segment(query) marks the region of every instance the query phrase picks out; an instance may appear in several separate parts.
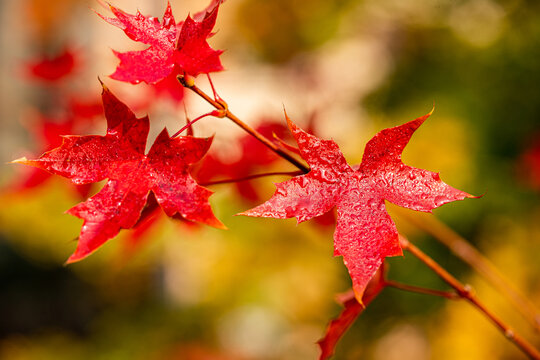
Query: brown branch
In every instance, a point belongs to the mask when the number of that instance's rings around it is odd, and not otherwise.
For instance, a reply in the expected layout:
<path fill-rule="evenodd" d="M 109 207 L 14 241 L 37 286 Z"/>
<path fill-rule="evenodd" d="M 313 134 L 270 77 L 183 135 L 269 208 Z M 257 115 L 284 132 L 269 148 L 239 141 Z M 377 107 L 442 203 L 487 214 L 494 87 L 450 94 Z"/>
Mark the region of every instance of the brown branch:
<path fill-rule="evenodd" d="M 485 256 L 484 256 L 465 239 L 435 217 L 428 215 L 422 216 L 420 214 L 413 216 L 407 211 L 397 208 L 396 211 L 398 215 L 435 238 L 450 249 L 455 255 L 473 268 L 484 277 L 497 289 L 511 301 L 518 312 L 538 331 L 540 331 L 540 312 L 533 303 L 510 283 Z"/>
<path fill-rule="evenodd" d="M 207 186 L 221 184 L 233 183 L 250 180 L 258 178 L 267 176 L 282 175 L 287 175 L 294 176 L 303 174 L 303 171 L 293 171 L 289 172 L 272 172 L 256 174 L 234 179 L 226 179 L 214 181 L 202 182 L 198 184 L 202 186 Z"/>
<path fill-rule="evenodd" d="M 508 340 L 512 342 L 531 359 L 540 360 L 540 352 L 536 349 L 526 340 L 518 334 L 502 320 L 488 309 L 476 296 L 469 285 L 464 285 L 444 269 L 440 265 L 410 242 L 404 237 L 400 235 L 400 243 L 402 248 L 408 251 L 436 273 L 440 278 L 454 289 L 460 297 L 468 301 L 482 313 L 491 320 L 491 321 L 504 335 Z"/>
<path fill-rule="evenodd" d="M 245 131 L 254 137 L 278 155 L 286 160 L 295 166 L 300 170 L 305 173 L 309 172 L 310 168 L 298 160 L 264 136 L 241 120 L 231 112 L 230 112 L 226 103 L 222 99 L 214 100 L 208 95 L 194 84 L 192 81 L 188 81 L 185 77 L 179 76 L 178 80 L 182 85 L 195 93 L 205 100 L 215 108 L 224 112 L 224 117 L 228 118 Z"/>

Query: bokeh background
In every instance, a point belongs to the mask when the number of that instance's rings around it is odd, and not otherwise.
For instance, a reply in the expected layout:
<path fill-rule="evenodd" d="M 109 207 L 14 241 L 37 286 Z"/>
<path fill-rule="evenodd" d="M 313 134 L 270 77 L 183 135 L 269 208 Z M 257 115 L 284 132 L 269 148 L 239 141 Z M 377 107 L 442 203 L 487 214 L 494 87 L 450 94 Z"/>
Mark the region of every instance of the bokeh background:
<path fill-rule="evenodd" d="M 350 280 L 340 258 L 332 258 L 332 225 L 310 222 L 296 226 L 294 220 L 283 221 L 232 216 L 254 205 L 230 185 L 213 186 L 212 206 L 229 231 L 189 226 L 161 217 L 139 238 L 126 231 L 85 260 L 69 266 L 62 265 L 74 248 L 81 221 L 62 213 L 81 200 L 79 192 L 63 179 L 52 177 L 36 186 L 28 186 L 28 169 L 7 162 L 22 156 L 35 156 L 44 150 L 42 119 L 61 124 L 76 101 L 91 114 L 78 132 L 102 134 L 106 126 L 93 105 L 100 100 L 99 77 L 141 116 L 149 113 L 153 135 L 165 125 L 174 132 L 185 123 L 184 105 L 173 99 L 155 95 L 147 86 L 123 84 L 108 78 L 118 64 L 111 50 L 141 49 L 118 29 L 102 21 L 91 9 L 108 14 L 97 2 L 70 0 L 1 0 L 0 5 L 1 26 L 0 207 L 0 359 L 315 359 L 319 353 L 315 343 L 322 335 L 328 321 L 341 311 L 333 296 L 350 288 Z M 406 164 L 441 172 L 443 181 L 473 194 L 486 194 L 480 199 L 444 205 L 433 214 L 474 244 L 535 304 L 540 305 L 540 2 L 519 0 L 363 0 L 273 0 L 229 0 L 221 7 L 212 47 L 226 50 L 221 59 L 227 71 L 212 76 L 217 89 L 235 113 L 254 126 L 269 119 L 282 121 L 283 106 L 297 123 L 310 127 L 320 137 L 336 139 L 350 163 L 359 163 L 365 142 L 379 130 L 425 115 L 436 104 L 435 114 L 417 132 L 403 155 Z M 525 358 L 485 318 L 467 304 L 387 288 L 360 317 L 337 348 L 336 359 L 516 359 Z M 464 282 L 472 284 L 481 299 L 539 347 L 540 338 L 503 297 L 439 243 L 397 214 L 397 228 Z M 225 161 L 238 159 L 240 131 L 223 119 L 204 119 L 194 127 L 197 136 L 216 134 L 214 145 Z M 436 276 L 410 256 L 391 259 L 389 277 L 409 284 L 446 289 Z M 28 72 L 31 63 L 66 52 L 74 54 L 73 71 L 58 81 L 41 81 Z M 162 17 L 166 1 L 113 1 L 122 10 Z M 170 0 L 177 20 L 204 8 L 207 2 Z M 188 94 L 184 98 L 187 114 L 192 118 L 210 110 L 202 100 Z M 270 196 L 278 178 L 264 178 L 254 184 L 262 200 Z M 285 162 L 275 161 L 263 170 L 292 170 Z M 205 76 L 196 82 L 209 90 Z"/>

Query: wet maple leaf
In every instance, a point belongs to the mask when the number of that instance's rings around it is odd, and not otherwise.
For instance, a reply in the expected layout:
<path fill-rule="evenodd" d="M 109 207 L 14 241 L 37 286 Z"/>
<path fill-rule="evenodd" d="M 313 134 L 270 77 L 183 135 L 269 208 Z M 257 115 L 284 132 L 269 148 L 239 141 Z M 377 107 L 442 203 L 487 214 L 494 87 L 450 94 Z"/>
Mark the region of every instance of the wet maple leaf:
<path fill-rule="evenodd" d="M 410 209 L 427 212 L 446 203 L 472 196 L 462 191 L 453 188 L 441 181 L 439 174 L 405 165 L 401 160 L 402 151 L 415 131 L 430 116 L 430 114 L 396 127 L 383 130 L 376 135 L 367 143 L 361 164 L 356 169 L 349 166 L 335 142 L 331 140 L 321 140 L 299 128 L 287 118 L 290 129 L 298 144 L 301 156 L 308 162 L 311 170 L 307 174 L 295 177 L 285 182 L 276 185 L 277 189 L 271 199 L 255 208 L 241 214 L 259 217 L 288 218 L 295 217 L 299 223 L 329 211 L 337 205 L 338 216 L 334 239 L 334 255 L 342 255 L 351 277 L 357 300 L 361 301 L 366 286 L 377 270 L 385 257 L 402 255 L 402 250 L 399 244 L 397 230 L 385 207 L 385 200 Z"/>
<path fill-rule="evenodd" d="M 161 24 L 157 18 L 143 15 L 139 12 L 134 15 L 128 14 L 113 6 L 109 6 L 116 18 L 111 18 L 100 15 L 105 21 L 122 29 L 132 40 L 149 45 L 147 49 L 140 51 L 131 51 L 123 53 L 113 52 L 120 59 L 120 63 L 111 77 L 117 80 L 134 83 L 145 82 L 151 84 L 155 84 L 160 82 L 159 91 L 171 85 L 171 79 L 175 79 L 176 75 L 186 73 L 193 76 L 203 73 L 208 73 L 223 70 L 219 57 L 222 51 L 212 49 L 206 41 L 212 34 L 212 30 L 215 24 L 219 5 L 222 1 L 213 1 L 203 14 L 199 13 L 192 18 L 188 15 L 184 22 L 176 23 L 169 3 L 168 2 Z M 173 96 L 178 98 L 178 93 Z"/>
<path fill-rule="evenodd" d="M 75 184 L 88 184 L 108 178 L 108 182 L 98 194 L 68 210 L 69 213 L 84 220 L 77 248 L 69 258 L 68 263 L 83 259 L 123 229 L 131 228 L 136 224 L 146 203 L 151 190 L 160 206 L 169 217 L 179 214 L 187 220 L 200 222 L 217 227 L 224 227 L 213 214 L 208 201 L 211 191 L 197 184 L 188 171 L 189 165 L 200 160 L 211 144 L 211 138 L 196 138 L 190 136 L 171 138 L 165 128 L 159 135 L 145 156 L 145 149 L 149 128 L 149 117 L 137 118 L 131 110 L 104 87 L 102 96 L 107 122 L 107 132 L 105 136 L 92 135 L 86 136 L 64 136 L 62 145 L 44 154 L 36 160 L 19 159 L 14 162 L 31 165 L 68 178 Z"/>
<path fill-rule="evenodd" d="M 384 262 L 375 275 L 368 284 L 362 298 L 362 303 L 358 302 L 353 291 L 340 295 L 338 301 L 345 307 L 339 316 L 328 324 L 324 337 L 317 342 L 321 350 L 319 360 L 324 360 L 329 358 L 334 354 L 337 343 L 352 325 L 357 318 L 363 311 L 368 304 L 375 299 L 386 286 L 384 275 Z"/>

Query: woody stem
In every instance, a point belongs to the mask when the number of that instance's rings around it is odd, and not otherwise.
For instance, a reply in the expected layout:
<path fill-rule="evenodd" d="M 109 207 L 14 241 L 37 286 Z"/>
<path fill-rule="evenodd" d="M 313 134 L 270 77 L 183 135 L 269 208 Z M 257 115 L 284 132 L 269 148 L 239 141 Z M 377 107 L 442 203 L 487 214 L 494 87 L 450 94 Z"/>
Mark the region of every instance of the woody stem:
<path fill-rule="evenodd" d="M 435 217 L 418 215 L 412 216 L 409 212 L 396 207 L 396 211 L 400 217 L 404 218 L 409 222 L 428 233 L 446 246 L 458 257 L 473 268 L 490 282 L 513 303 L 515 308 L 534 326 L 537 331 L 540 331 L 540 313 L 534 304 L 518 290 L 497 270 L 493 264 L 465 239 Z"/>
<path fill-rule="evenodd" d="M 391 280 L 384 280 L 384 284 L 385 286 L 394 288 L 405 291 L 422 294 L 437 296 L 442 297 L 453 300 L 461 298 L 455 291 L 444 291 L 432 289 L 425 288 L 411 285 L 405 284 Z"/>
<path fill-rule="evenodd" d="M 185 77 L 179 76 L 178 80 L 183 86 L 189 89 L 212 105 L 216 109 L 224 112 L 224 117 L 228 118 L 245 131 L 254 137 L 275 153 L 289 162 L 305 173 L 309 172 L 309 168 L 298 160 L 254 129 L 245 123 L 232 113 L 229 110 L 223 101 L 217 101 L 213 99 L 193 83 L 186 81 Z"/>
<path fill-rule="evenodd" d="M 468 301 L 482 313 L 491 320 L 491 321 L 504 335 L 508 340 L 512 342 L 531 359 L 540 360 L 540 352 L 536 349 L 526 340 L 517 333 L 501 319 L 489 310 L 477 297 L 473 292 L 470 286 L 462 283 L 449 273 L 430 257 L 410 242 L 404 237 L 400 235 L 400 244 L 403 249 L 408 251 L 421 261 L 433 271 L 445 282 L 453 288 L 457 293 L 459 297 Z"/>

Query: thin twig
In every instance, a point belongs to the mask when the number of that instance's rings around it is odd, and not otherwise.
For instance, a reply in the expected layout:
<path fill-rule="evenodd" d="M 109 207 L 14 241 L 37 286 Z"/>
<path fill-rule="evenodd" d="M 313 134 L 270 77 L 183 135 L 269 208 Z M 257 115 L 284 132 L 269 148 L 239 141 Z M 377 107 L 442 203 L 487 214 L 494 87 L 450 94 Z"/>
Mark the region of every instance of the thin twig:
<path fill-rule="evenodd" d="M 207 186 L 221 184 L 233 183 L 245 181 L 268 176 L 283 175 L 296 176 L 304 173 L 300 171 L 292 171 L 290 172 L 271 172 L 256 174 L 234 179 L 227 179 L 214 181 L 204 182 L 200 182 L 199 185 L 203 186 Z"/>
<path fill-rule="evenodd" d="M 493 324 L 501 331 L 508 340 L 512 342 L 523 352 L 532 359 L 540 360 L 540 352 L 536 349 L 526 340 L 518 334 L 501 319 L 489 310 L 476 296 L 469 285 L 464 285 L 449 273 L 431 258 L 410 242 L 404 237 L 400 235 L 400 243 L 402 248 L 408 251 L 436 273 L 440 278 L 454 289 L 460 297 L 467 300 L 481 312 L 490 319 Z"/>
<path fill-rule="evenodd" d="M 187 135 L 190 136 L 194 136 L 194 131 L 193 129 L 191 119 L 190 121 L 187 111 L 186 104 L 187 103 L 183 102 L 184 115 L 185 115 L 187 130 Z"/>
<path fill-rule="evenodd" d="M 210 116 L 221 117 L 222 113 L 218 111 L 212 111 L 212 112 L 204 114 L 192 120 L 188 120 L 185 126 L 184 126 L 173 135 L 172 134 L 171 138 L 174 138 L 180 135 L 184 130 L 189 129 L 190 129 L 193 124 L 199 120 L 206 117 Z"/>
<path fill-rule="evenodd" d="M 444 291 L 426 288 L 405 284 L 391 280 L 385 280 L 385 286 L 394 288 L 405 291 L 422 294 L 437 296 L 442 297 L 453 300 L 459 299 L 461 298 L 457 292 L 453 291 Z"/>
<path fill-rule="evenodd" d="M 497 289 L 511 301 L 518 312 L 538 331 L 540 331 L 540 312 L 533 303 L 511 284 L 497 269 L 493 264 L 465 239 L 459 235 L 445 224 L 433 216 L 423 216 L 419 213 L 414 216 L 399 207 L 396 211 L 400 217 L 404 218 L 409 222 L 431 235 L 436 239 L 449 248 L 455 255 L 473 268 L 484 277 Z"/>
<path fill-rule="evenodd" d="M 186 81 L 185 77 L 179 76 L 178 80 L 182 85 L 195 93 L 205 100 L 215 108 L 224 112 L 224 117 L 228 118 L 248 133 L 253 136 L 271 150 L 292 164 L 305 173 L 309 172 L 309 168 L 280 147 L 252 128 L 241 120 L 231 112 L 229 110 L 226 103 L 223 100 L 217 101 L 213 99 L 203 91 L 191 82 Z"/>

